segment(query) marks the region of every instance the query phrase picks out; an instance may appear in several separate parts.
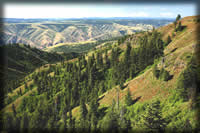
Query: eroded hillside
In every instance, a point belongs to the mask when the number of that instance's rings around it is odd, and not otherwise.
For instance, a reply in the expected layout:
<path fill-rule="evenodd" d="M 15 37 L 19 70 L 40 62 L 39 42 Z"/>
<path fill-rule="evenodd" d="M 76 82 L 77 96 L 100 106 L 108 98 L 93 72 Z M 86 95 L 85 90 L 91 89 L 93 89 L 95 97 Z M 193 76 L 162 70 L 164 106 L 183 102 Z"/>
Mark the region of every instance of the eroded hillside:
<path fill-rule="evenodd" d="M 62 43 L 68 43 L 89 41 L 102 40 L 108 39 L 114 37 L 121 36 L 134 33 L 138 31 L 142 31 L 151 30 L 152 26 L 159 26 L 171 22 L 171 20 L 152 20 L 148 22 L 147 20 L 133 20 L 135 21 L 129 20 L 74 20 L 68 20 L 55 22 L 55 21 L 36 22 L 34 23 L 28 22 L 21 22 L 21 21 L 13 23 L 12 21 L 4 24 L 4 40 L 6 44 L 11 43 L 19 43 L 28 44 L 32 46 L 36 46 L 38 48 L 44 48 Z"/>

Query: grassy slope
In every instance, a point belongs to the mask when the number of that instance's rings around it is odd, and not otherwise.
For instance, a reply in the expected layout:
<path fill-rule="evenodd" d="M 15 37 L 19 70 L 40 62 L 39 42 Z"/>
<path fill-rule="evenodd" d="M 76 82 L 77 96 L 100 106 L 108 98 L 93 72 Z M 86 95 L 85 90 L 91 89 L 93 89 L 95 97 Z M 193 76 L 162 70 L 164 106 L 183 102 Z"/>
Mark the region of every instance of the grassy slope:
<path fill-rule="evenodd" d="M 152 66 L 148 69 L 142 74 L 135 78 L 127 82 L 126 82 L 124 86 L 126 86 L 122 91 L 121 89 L 119 96 L 120 100 L 120 104 L 124 102 L 124 98 L 127 93 L 128 88 L 130 88 L 131 94 L 133 99 L 139 98 L 139 103 L 144 103 L 149 101 L 155 98 L 166 99 L 170 96 L 171 92 L 176 88 L 176 85 L 177 79 L 180 74 L 185 68 L 188 62 L 192 55 L 195 51 L 195 47 L 198 43 L 196 37 L 197 39 L 197 26 L 200 25 L 198 22 L 198 24 L 193 20 L 197 17 L 186 17 L 181 20 L 183 26 L 187 26 L 187 28 L 186 29 L 182 31 L 177 33 L 175 37 L 172 38 L 172 42 L 165 48 L 164 53 L 165 62 L 164 63 L 165 69 L 170 72 L 170 75 L 174 75 L 172 79 L 166 82 L 167 81 L 162 81 L 155 78 L 152 73 Z M 108 107 L 112 104 L 112 100 L 117 98 L 117 94 L 116 87 L 115 87 L 101 95 L 100 98 L 103 98 L 98 102 L 100 103 L 100 107 L 108 106 Z M 166 40 L 168 35 L 171 35 L 173 31 L 173 24 L 169 24 L 169 25 L 162 27 L 158 29 L 160 32 L 164 34 L 163 39 Z M 79 110 L 78 112 L 79 107 L 78 107 L 73 110 L 74 116 L 78 116 Z M 185 103 L 180 107 L 184 109 L 187 108 L 189 103 Z M 160 66 L 160 62 L 159 61 L 158 66 Z M 176 48 L 175 52 L 173 50 Z"/>
<path fill-rule="evenodd" d="M 92 43 L 96 41 L 84 41 L 82 42 L 68 43 L 60 43 L 56 45 L 52 46 L 49 47 L 44 49 L 46 51 L 53 51 L 51 50 L 57 47 L 69 45 L 78 45 L 83 44 Z"/>
<path fill-rule="evenodd" d="M 198 43 L 196 39 L 197 31 L 195 23 L 193 21 L 189 21 L 194 17 L 189 18 L 185 18 L 181 21 L 183 26 L 187 26 L 187 29 L 181 32 L 177 33 L 177 34 L 173 39 L 172 37 L 172 42 L 165 48 L 164 53 L 165 62 L 164 63 L 166 70 L 170 72 L 170 74 L 174 76 L 173 77 L 172 79 L 166 82 L 158 80 L 152 75 L 152 68 L 151 68 L 145 72 L 145 73 L 126 83 L 128 85 L 125 89 L 121 91 L 120 96 L 121 100 L 123 97 L 124 93 L 128 87 L 130 88 L 132 95 L 133 93 L 135 98 L 141 96 L 140 102 L 142 102 L 150 99 L 155 96 L 160 95 L 158 94 L 163 95 L 167 98 L 166 96 L 169 94 L 169 90 L 175 88 L 176 81 L 181 71 L 182 72 L 183 71 L 187 64 L 191 56 L 195 51 L 195 46 Z M 104 94 L 106 96 L 99 102 L 102 104 L 106 104 L 110 105 L 112 100 L 112 98 L 111 97 L 115 95 L 115 88 L 112 89 Z M 172 25 L 168 25 L 167 27 L 162 27 L 158 30 L 161 32 L 166 34 L 164 35 L 170 34 L 173 29 Z M 177 48 L 174 52 L 170 52 L 176 48 Z M 166 29 L 170 30 L 167 34 Z M 164 38 L 165 40 L 165 35 Z"/>

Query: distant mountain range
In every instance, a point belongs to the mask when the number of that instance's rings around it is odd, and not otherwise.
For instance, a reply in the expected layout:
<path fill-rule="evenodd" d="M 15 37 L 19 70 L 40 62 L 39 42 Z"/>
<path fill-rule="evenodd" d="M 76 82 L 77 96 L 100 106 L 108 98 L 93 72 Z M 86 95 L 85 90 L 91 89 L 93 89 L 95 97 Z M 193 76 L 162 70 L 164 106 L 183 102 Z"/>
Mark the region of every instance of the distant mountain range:
<path fill-rule="evenodd" d="M 61 19 L 29 19 L 7 18 L 4 19 L 4 28 L 3 32 L 4 36 L 3 39 L 5 44 L 14 43 L 21 43 L 28 44 L 35 47 L 40 48 L 45 48 L 62 43 L 80 42 L 89 41 L 102 40 L 107 39 L 113 37 L 121 36 L 134 33 L 140 31 L 145 31 L 150 30 L 154 27 L 159 27 L 166 24 L 171 23 L 174 19 L 160 19 L 134 18 L 136 19 L 130 18 L 124 18 L 121 17 L 117 18 L 93 18 Z"/>

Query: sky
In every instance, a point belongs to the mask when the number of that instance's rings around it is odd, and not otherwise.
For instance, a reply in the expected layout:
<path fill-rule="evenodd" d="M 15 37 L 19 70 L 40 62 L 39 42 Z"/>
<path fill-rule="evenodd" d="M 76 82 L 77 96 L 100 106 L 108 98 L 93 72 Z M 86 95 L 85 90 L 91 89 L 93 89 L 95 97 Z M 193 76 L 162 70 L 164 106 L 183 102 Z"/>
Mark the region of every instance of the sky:
<path fill-rule="evenodd" d="M 94 17 L 149 17 L 154 18 L 159 17 L 170 18 L 174 18 L 178 15 L 176 14 L 181 14 L 182 17 L 188 16 L 192 16 L 196 15 L 196 5 L 191 3 L 183 3 L 161 4 L 144 4 L 146 3 L 140 4 L 129 3 L 123 4 L 66 4 L 68 3 L 59 4 L 26 4 L 7 3 L 3 5 L 3 17 L 6 18 L 73 18 Z"/>

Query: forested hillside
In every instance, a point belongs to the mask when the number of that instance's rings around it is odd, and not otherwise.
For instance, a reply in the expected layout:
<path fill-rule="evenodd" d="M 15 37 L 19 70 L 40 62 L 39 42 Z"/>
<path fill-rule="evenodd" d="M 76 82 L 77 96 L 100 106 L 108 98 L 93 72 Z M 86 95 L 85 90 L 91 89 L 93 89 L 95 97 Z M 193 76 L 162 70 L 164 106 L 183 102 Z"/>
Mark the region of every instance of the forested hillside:
<path fill-rule="evenodd" d="M 64 54 L 50 53 L 42 51 L 36 48 L 32 48 L 28 45 L 20 44 L 10 44 L 8 45 L 4 45 L 0 47 L 0 49 L 4 54 L 4 66 L 0 66 L 2 74 L 4 75 L 3 80 L 5 80 L 6 81 L 4 85 L 5 85 L 4 93 L 10 92 L 12 89 L 18 87 L 21 83 L 19 82 L 22 82 L 24 77 L 31 73 L 37 68 L 41 66 L 46 64 L 50 64 L 58 62 L 60 62 L 67 59 L 71 59 L 78 56 L 78 54 L 74 53 Z"/>
<path fill-rule="evenodd" d="M 80 55 L 75 59 L 60 62 L 59 64 L 49 64 L 37 70 L 26 76 L 21 86 L 12 89 L 4 98 L 4 107 L 1 111 L 2 121 L 4 131 L 11 132 L 18 130 L 24 132 L 46 131 L 77 132 L 138 132 L 144 131 L 155 132 L 185 132 L 199 131 L 199 119 L 198 112 L 200 108 L 200 91 L 197 85 L 200 81 L 199 64 L 197 63 L 196 48 L 199 48 L 199 40 L 197 40 L 197 31 L 196 27 L 199 26 L 199 17 L 195 16 L 181 19 L 179 17 L 175 22 L 166 26 L 146 32 L 142 32 L 120 38 L 116 42 L 101 46 L 88 53 Z"/>

